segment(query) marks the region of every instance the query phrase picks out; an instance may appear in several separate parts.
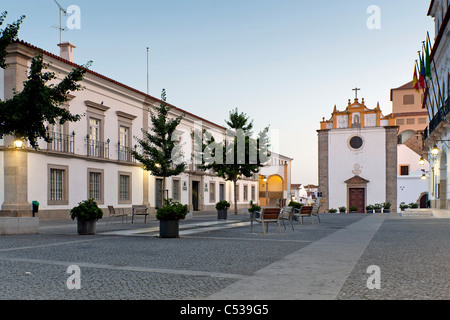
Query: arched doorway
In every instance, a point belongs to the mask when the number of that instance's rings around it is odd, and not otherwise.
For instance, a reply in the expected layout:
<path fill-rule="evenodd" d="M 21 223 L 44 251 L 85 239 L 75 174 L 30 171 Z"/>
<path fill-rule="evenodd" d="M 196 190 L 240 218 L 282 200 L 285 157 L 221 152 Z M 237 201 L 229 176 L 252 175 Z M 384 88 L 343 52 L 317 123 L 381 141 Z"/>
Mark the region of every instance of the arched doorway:
<path fill-rule="evenodd" d="M 429 193 L 425 192 L 424 193 L 423 192 L 419 198 L 419 204 L 421 209 L 423 209 L 427 208 L 427 204 L 429 197 L 428 198 L 428 194 Z"/>
<path fill-rule="evenodd" d="M 284 198 L 284 180 L 278 175 L 274 175 L 260 181 L 260 197 L 259 201 L 262 206 L 269 207 L 273 207 L 277 206 L 277 200 Z"/>

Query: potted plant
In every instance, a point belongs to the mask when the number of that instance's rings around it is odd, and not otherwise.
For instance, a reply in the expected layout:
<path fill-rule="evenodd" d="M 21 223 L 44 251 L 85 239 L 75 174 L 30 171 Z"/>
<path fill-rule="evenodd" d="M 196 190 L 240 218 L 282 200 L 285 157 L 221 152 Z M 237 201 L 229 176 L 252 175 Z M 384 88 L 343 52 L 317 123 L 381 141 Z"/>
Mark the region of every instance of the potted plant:
<path fill-rule="evenodd" d="M 381 213 L 381 210 L 383 206 L 381 205 L 383 204 L 375 204 L 374 207 L 375 213 Z"/>
<path fill-rule="evenodd" d="M 373 213 L 374 211 L 374 207 L 373 205 L 370 205 L 366 206 L 366 212 L 369 213 Z"/>
<path fill-rule="evenodd" d="M 339 212 L 342 213 L 346 213 L 347 208 L 343 206 L 341 207 L 339 207 Z"/>
<path fill-rule="evenodd" d="M 351 205 L 349 209 L 351 213 L 355 213 L 359 210 L 358 209 L 355 205 Z"/>
<path fill-rule="evenodd" d="M 391 203 L 387 202 L 383 204 L 383 212 L 386 213 L 390 213 Z"/>
<path fill-rule="evenodd" d="M 409 206 L 404 203 L 406 202 L 402 202 L 399 207 L 401 210 L 401 211 L 405 211 L 405 208 L 406 210 Z"/>
<path fill-rule="evenodd" d="M 96 233 L 96 222 L 103 218 L 103 211 L 99 208 L 97 204 L 93 199 L 89 199 L 81 202 L 75 207 L 70 211 L 71 219 L 73 220 L 77 219 L 77 227 L 79 235 L 92 235 Z"/>
<path fill-rule="evenodd" d="M 163 206 L 157 209 L 156 217 L 160 222 L 160 238 L 179 238 L 179 221 L 184 220 L 189 211 L 188 205 L 182 205 L 181 203 L 172 201 L 172 199 L 166 199 Z"/>
<path fill-rule="evenodd" d="M 419 206 L 417 203 L 410 203 L 408 207 L 412 209 L 416 209 L 420 207 Z"/>
<path fill-rule="evenodd" d="M 329 209 L 329 213 L 337 213 L 337 210 L 335 209 Z"/>
<path fill-rule="evenodd" d="M 217 202 L 215 207 L 218 212 L 218 220 L 227 220 L 227 211 L 230 207 L 230 203 L 225 200 Z"/>
<path fill-rule="evenodd" d="M 251 220 L 255 218 L 259 218 L 259 214 L 261 210 L 261 207 L 259 205 L 255 204 L 252 203 L 250 208 L 248 210 L 250 213 L 250 218 Z"/>

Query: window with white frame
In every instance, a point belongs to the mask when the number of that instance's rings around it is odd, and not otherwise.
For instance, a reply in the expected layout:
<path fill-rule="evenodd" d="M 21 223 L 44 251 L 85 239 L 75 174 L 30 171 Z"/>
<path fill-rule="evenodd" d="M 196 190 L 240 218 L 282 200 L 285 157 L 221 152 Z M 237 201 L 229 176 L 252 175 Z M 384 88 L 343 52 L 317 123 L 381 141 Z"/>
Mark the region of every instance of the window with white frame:
<path fill-rule="evenodd" d="M 68 205 L 68 166 L 50 165 L 48 167 L 48 205 Z"/>
<path fill-rule="evenodd" d="M 88 169 L 88 198 L 91 199 L 95 200 L 98 204 L 103 204 L 103 170 L 93 169 Z"/>

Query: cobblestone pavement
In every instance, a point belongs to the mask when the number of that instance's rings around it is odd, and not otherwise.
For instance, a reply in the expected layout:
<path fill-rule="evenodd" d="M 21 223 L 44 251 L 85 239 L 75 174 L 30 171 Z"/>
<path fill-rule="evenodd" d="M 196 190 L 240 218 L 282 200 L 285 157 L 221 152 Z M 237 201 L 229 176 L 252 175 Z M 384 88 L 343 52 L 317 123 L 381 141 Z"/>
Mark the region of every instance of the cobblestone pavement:
<path fill-rule="evenodd" d="M 214 229 L 204 225 L 193 226 L 188 233 L 177 239 L 160 239 L 151 232 L 159 224 L 155 222 L 122 225 L 119 220 L 107 225 L 105 220 L 100 222 L 95 236 L 77 236 L 76 224 L 71 221 L 41 221 L 39 235 L 0 236 L 0 300 L 202 300 L 277 263 L 340 231 L 345 235 L 348 228 L 358 222 L 364 222 L 368 215 L 345 214 L 322 215 L 320 224 L 310 224 L 308 220 L 303 226 L 296 222 L 294 231 L 289 227 L 280 234 L 274 225 L 270 226 L 269 234 L 263 235 L 261 225 L 257 224 L 251 234 L 247 215 L 229 216 L 228 227 L 231 223 L 242 222 L 234 227 L 222 228 L 217 224 L 213 224 Z M 449 240 L 450 220 L 428 219 L 405 219 L 392 214 L 384 217 L 382 224 L 358 261 L 352 266 L 347 279 L 341 279 L 343 284 L 335 299 L 449 299 Z M 378 265 L 381 270 L 381 290 L 367 290 L 367 283 L 367 265 Z M 67 273 L 67 268 L 72 265 L 79 266 L 81 273 L 81 290 L 68 290 L 67 281 L 71 274 Z M 195 223 L 216 222 L 215 214 L 195 214 L 194 219 L 182 222 L 183 229 Z M 129 235 L 117 235 L 126 230 Z M 348 237 L 353 237 L 349 230 Z"/>

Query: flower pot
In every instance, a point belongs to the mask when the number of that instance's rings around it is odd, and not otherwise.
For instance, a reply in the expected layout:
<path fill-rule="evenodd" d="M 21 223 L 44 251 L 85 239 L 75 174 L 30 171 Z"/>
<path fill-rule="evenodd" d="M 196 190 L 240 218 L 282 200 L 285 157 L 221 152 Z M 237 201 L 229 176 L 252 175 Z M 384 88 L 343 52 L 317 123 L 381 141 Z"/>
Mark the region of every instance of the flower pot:
<path fill-rule="evenodd" d="M 160 237 L 163 238 L 178 238 L 179 236 L 179 221 L 177 220 L 160 220 Z"/>
<path fill-rule="evenodd" d="M 218 220 L 227 220 L 227 210 L 218 210 Z"/>
<path fill-rule="evenodd" d="M 81 221 L 77 219 L 77 230 L 79 235 L 94 235 L 96 232 L 96 221 Z"/>

